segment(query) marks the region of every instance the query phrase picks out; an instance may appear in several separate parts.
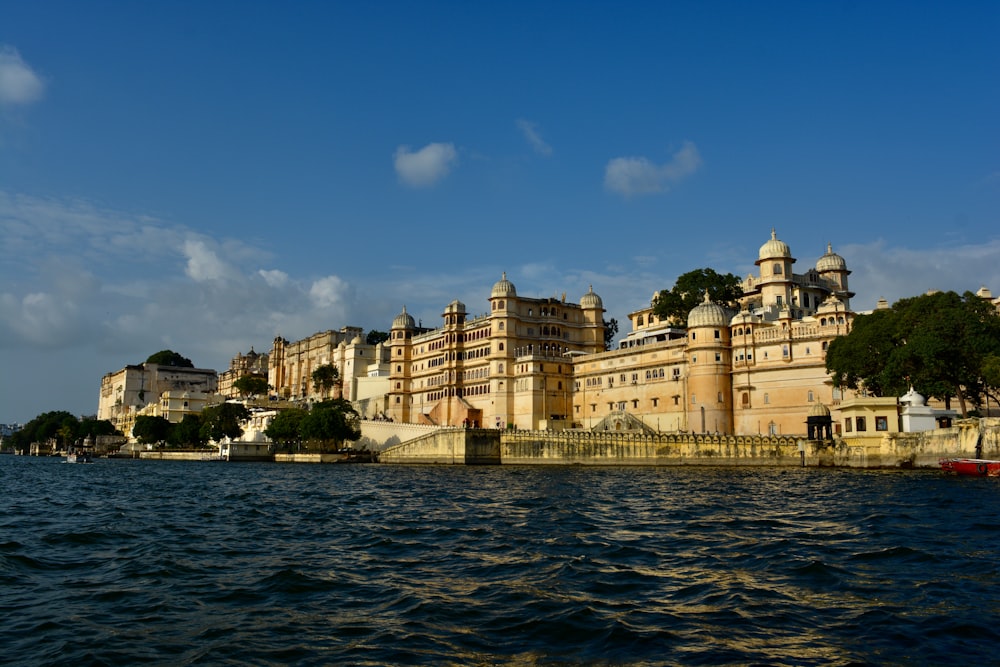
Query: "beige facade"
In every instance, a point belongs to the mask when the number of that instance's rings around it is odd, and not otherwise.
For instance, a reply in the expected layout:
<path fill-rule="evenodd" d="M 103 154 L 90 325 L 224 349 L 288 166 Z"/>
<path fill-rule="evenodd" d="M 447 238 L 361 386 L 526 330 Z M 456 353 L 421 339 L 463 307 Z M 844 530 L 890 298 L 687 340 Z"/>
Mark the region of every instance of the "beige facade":
<path fill-rule="evenodd" d="M 239 353 L 231 360 L 229 368 L 219 375 L 218 388 L 218 393 L 226 398 L 236 398 L 240 396 L 240 392 L 233 387 L 233 383 L 240 378 L 249 375 L 259 377 L 267 381 L 269 370 L 269 355 L 256 353 L 252 348 L 246 355 Z"/>
<path fill-rule="evenodd" d="M 346 326 L 337 331 L 330 330 L 318 333 L 297 342 L 290 342 L 280 337 L 275 338 L 268 362 L 268 382 L 272 396 L 282 399 L 316 401 L 332 397 L 342 397 L 352 402 L 371 397 L 373 390 L 384 396 L 387 390 L 388 352 L 382 344 L 372 345 L 364 342 L 363 329 L 356 327 Z M 312 374 L 318 367 L 332 364 L 339 373 L 339 384 L 327 395 L 322 394 L 312 381 Z M 381 382 L 372 378 L 384 378 Z"/>
<path fill-rule="evenodd" d="M 405 309 L 394 321 L 389 344 L 391 357 L 389 415 L 402 422 L 531 429 L 606 428 L 612 415 L 627 415 L 626 421 L 654 431 L 754 435 L 806 434 L 806 420 L 815 406 L 835 406 L 841 399 L 825 370 L 825 352 L 830 341 L 849 332 L 853 320 L 846 262 L 830 248 L 805 273 L 795 273 L 792 251 L 772 230 L 771 239 L 761 246 L 756 263 L 760 270 L 744 278 L 740 313 L 733 313 L 707 300 L 690 312 L 684 328 L 659 321 L 650 307 L 628 314 L 632 328 L 616 350 L 604 351 L 603 303 L 592 290 L 575 305 L 558 299 L 523 299 L 505 277 L 492 288 L 489 314 L 468 320 L 464 305 L 455 300 L 445 308 L 441 329 L 418 329 Z"/>
<path fill-rule="evenodd" d="M 138 365 L 130 365 L 116 372 L 106 374 L 102 377 L 97 419 L 110 420 L 121 433 L 130 434 L 137 415 L 158 412 L 162 396 L 169 391 L 168 402 L 187 393 L 192 395 L 203 394 L 213 394 L 217 392 L 218 378 L 215 370 L 190 368 L 145 363 Z M 147 406 L 153 406 L 144 412 Z"/>
<path fill-rule="evenodd" d="M 591 290 L 576 305 L 563 298 L 527 298 L 518 296 L 514 285 L 505 276 L 492 287 L 487 314 L 469 319 L 465 305 L 455 300 L 442 312 L 443 326 L 436 329 L 419 328 L 405 309 L 393 322 L 388 343 L 390 358 L 388 416 L 395 421 L 441 425 L 495 427 L 542 428 L 567 425 L 571 408 L 574 356 L 594 354 L 604 349 L 604 309 L 600 297 Z"/>

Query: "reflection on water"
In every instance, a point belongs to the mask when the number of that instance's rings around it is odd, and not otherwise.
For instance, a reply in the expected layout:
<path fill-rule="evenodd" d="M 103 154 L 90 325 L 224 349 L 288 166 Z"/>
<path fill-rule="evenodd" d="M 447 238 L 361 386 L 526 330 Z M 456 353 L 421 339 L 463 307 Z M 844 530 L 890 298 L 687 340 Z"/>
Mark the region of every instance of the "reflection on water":
<path fill-rule="evenodd" d="M 888 664 L 993 661 L 1000 618 L 998 480 L 945 477 L 936 473 L 785 469 L 687 468 L 301 466 L 115 461 L 68 467 L 46 459 L 0 457 L 5 512 L 0 517 L 0 605 L 4 659 L 12 664 L 232 663 L 249 664 L 747 664 Z"/>

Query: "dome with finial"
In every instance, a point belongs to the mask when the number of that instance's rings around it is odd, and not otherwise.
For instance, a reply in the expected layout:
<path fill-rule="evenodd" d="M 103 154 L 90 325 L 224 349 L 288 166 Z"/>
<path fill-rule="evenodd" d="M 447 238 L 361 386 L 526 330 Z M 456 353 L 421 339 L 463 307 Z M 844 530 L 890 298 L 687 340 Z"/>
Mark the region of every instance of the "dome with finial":
<path fill-rule="evenodd" d="M 501 298 L 516 297 L 516 289 L 512 282 L 509 281 L 506 276 L 506 272 L 503 272 L 501 280 L 494 284 L 491 293 L 491 298 Z"/>
<path fill-rule="evenodd" d="M 700 327 L 727 327 L 731 318 L 729 313 L 720 305 L 711 301 L 710 296 L 706 290 L 703 302 L 691 310 L 688 316 L 687 325 L 689 328 Z"/>
<path fill-rule="evenodd" d="M 808 417 L 828 417 L 832 414 L 829 408 L 821 402 L 816 402 L 812 407 L 809 412 Z"/>
<path fill-rule="evenodd" d="M 405 305 L 404 305 L 401 313 L 394 318 L 392 326 L 393 329 L 411 329 L 415 328 L 415 321 L 413 317 L 407 313 Z"/>
<path fill-rule="evenodd" d="M 588 292 L 581 297 L 580 304 L 582 308 L 589 309 L 603 309 L 603 303 L 601 297 L 593 291 L 593 288 L 591 284 Z"/>
<path fill-rule="evenodd" d="M 817 261 L 816 266 L 817 271 L 821 272 L 836 271 L 842 271 L 846 270 L 846 263 L 843 257 L 833 252 L 832 245 L 828 243 L 827 252 Z"/>
<path fill-rule="evenodd" d="M 761 246 L 759 252 L 759 260 L 782 258 L 791 258 L 791 254 L 789 246 L 784 242 L 776 238 L 776 231 L 772 227 L 771 234 L 771 239 Z"/>

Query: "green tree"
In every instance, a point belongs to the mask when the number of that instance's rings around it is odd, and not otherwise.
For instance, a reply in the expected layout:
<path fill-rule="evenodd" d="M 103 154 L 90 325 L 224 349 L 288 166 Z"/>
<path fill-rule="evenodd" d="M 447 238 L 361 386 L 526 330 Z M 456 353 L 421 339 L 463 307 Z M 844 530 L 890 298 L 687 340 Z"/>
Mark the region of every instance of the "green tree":
<path fill-rule="evenodd" d="M 1000 354 L 989 354 L 984 359 L 982 366 L 982 374 L 985 386 L 985 390 L 988 397 L 992 399 L 1000 408 Z"/>
<path fill-rule="evenodd" d="M 80 426 L 77 433 L 78 437 L 83 438 L 112 435 L 120 435 L 120 433 L 109 420 L 98 420 L 95 418 L 86 418 L 80 421 Z"/>
<path fill-rule="evenodd" d="M 302 422 L 309 412 L 299 408 L 291 408 L 279 412 L 264 430 L 265 435 L 272 441 L 287 451 L 291 451 L 302 441 L 301 428 Z"/>
<path fill-rule="evenodd" d="M 199 448 L 207 445 L 207 438 L 201 434 L 202 420 L 200 414 L 185 414 L 181 422 L 172 428 L 168 437 L 168 442 L 171 446 L 176 448 L 189 447 Z"/>
<path fill-rule="evenodd" d="M 30 450 L 31 443 L 43 443 L 55 437 L 60 447 L 65 447 L 73 443 L 77 437 L 77 430 L 79 426 L 79 420 L 71 413 L 64 411 L 54 411 L 41 414 L 30 421 L 12 437 L 13 449 L 26 455 Z"/>
<path fill-rule="evenodd" d="M 990 386 L 988 361 L 992 355 L 1000 355 L 1000 316 L 989 303 L 972 293 L 938 292 L 899 300 L 892 308 L 856 318 L 848 335 L 832 341 L 827 352 L 826 365 L 835 385 L 882 396 L 901 395 L 912 386 L 925 395 L 943 400 L 948 405 L 953 397 L 958 399 L 961 415 L 968 416 L 970 406 L 978 408 Z"/>
<path fill-rule="evenodd" d="M 266 379 L 259 375 L 251 374 L 242 376 L 233 382 L 233 387 L 245 398 L 251 396 L 259 396 L 265 394 L 269 388 Z"/>
<path fill-rule="evenodd" d="M 317 367 L 311 374 L 312 381 L 321 395 L 327 395 L 334 386 L 336 386 L 339 380 L 339 372 L 336 366 L 330 364 L 326 364 Z"/>
<path fill-rule="evenodd" d="M 733 274 L 720 274 L 710 268 L 702 268 L 685 273 L 678 277 L 674 286 L 669 290 L 660 290 L 652 301 L 653 312 L 660 320 L 686 327 L 687 317 L 691 310 L 704 301 L 704 294 L 708 292 L 710 300 L 724 307 L 734 310 L 739 308 L 739 299 L 743 293 L 740 278 Z"/>
<path fill-rule="evenodd" d="M 370 345 L 376 345 L 389 339 L 389 335 L 387 332 L 375 330 L 373 329 L 368 332 L 366 336 L 366 343 Z"/>
<path fill-rule="evenodd" d="M 604 350 L 610 350 L 615 337 L 619 331 L 619 326 L 616 319 L 612 317 L 612 319 L 604 321 Z"/>
<path fill-rule="evenodd" d="M 227 437 L 233 439 L 239 438 L 243 433 L 242 423 L 248 420 L 252 413 L 242 404 L 225 402 L 221 404 L 208 407 L 202 410 L 200 433 L 203 438 L 217 442 Z"/>
<path fill-rule="evenodd" d="M 347 400 L 343 399 L 336 399 L 315 404 L 301 422 L 300 432 L 303 438 L 310 442 L 310 447 L 323 451 L 329 451 L 337 448 L 346 440 L 356 440 L 361 437 L 360 424 L 360 417 Z"/>
<path fill-rule="evenodd" d="M 167 441 L 171 431 L 172 425 L 167 419 L 160 416 L 141 415 L 136 417 L 135 424 L 132 431 L 132 435 L 142 444 L 154 444 Z"/>
<path fill-rule="evenodd" d="M 194 366 L 190 359 L 188 359 L 177 353 L 171 350 L 163 350 L 154 354 L 147 358 L 146 363 L 179 367 L 193 368 Z"/>

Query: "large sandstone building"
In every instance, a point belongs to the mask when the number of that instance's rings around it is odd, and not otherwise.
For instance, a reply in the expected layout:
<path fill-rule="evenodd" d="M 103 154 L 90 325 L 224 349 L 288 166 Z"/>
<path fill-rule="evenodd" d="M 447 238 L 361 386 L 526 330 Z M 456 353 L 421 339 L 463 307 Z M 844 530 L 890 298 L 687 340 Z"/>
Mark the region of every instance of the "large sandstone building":
<path fill-rule="evenodd" d="M 491 288 L 488 315 L 468 319 L 465 305 L 455 300 L 444 309 L 441 328 L 419 328 L 405 309 L 393 322 L 388 345 L 390 364 L 387 414 L 394 420 L 416 423 L 533 429 L 595 428 L 735 434 L 806 434 L 809 415 L 824 414 L 841 399 L 825 371 L 825 351 L 831 339 L 849 332 L 852 320 L 847 263 L 830 248 L 802 273 L 796 273 L 791 249 L 774 234 L 759 248 L 756 273 L 745 277 L 740 311 L 733 313 L 707 300 L 690 312 L 685 327 L 673 327 L 656 319 L 651 307 L 629 314 L 632 330 L 615 350 L 605 350 L 603 304 L 592 289 L 575 304 L 562 298 L 534 299 L 520 297 L 506 275 Z"/>

